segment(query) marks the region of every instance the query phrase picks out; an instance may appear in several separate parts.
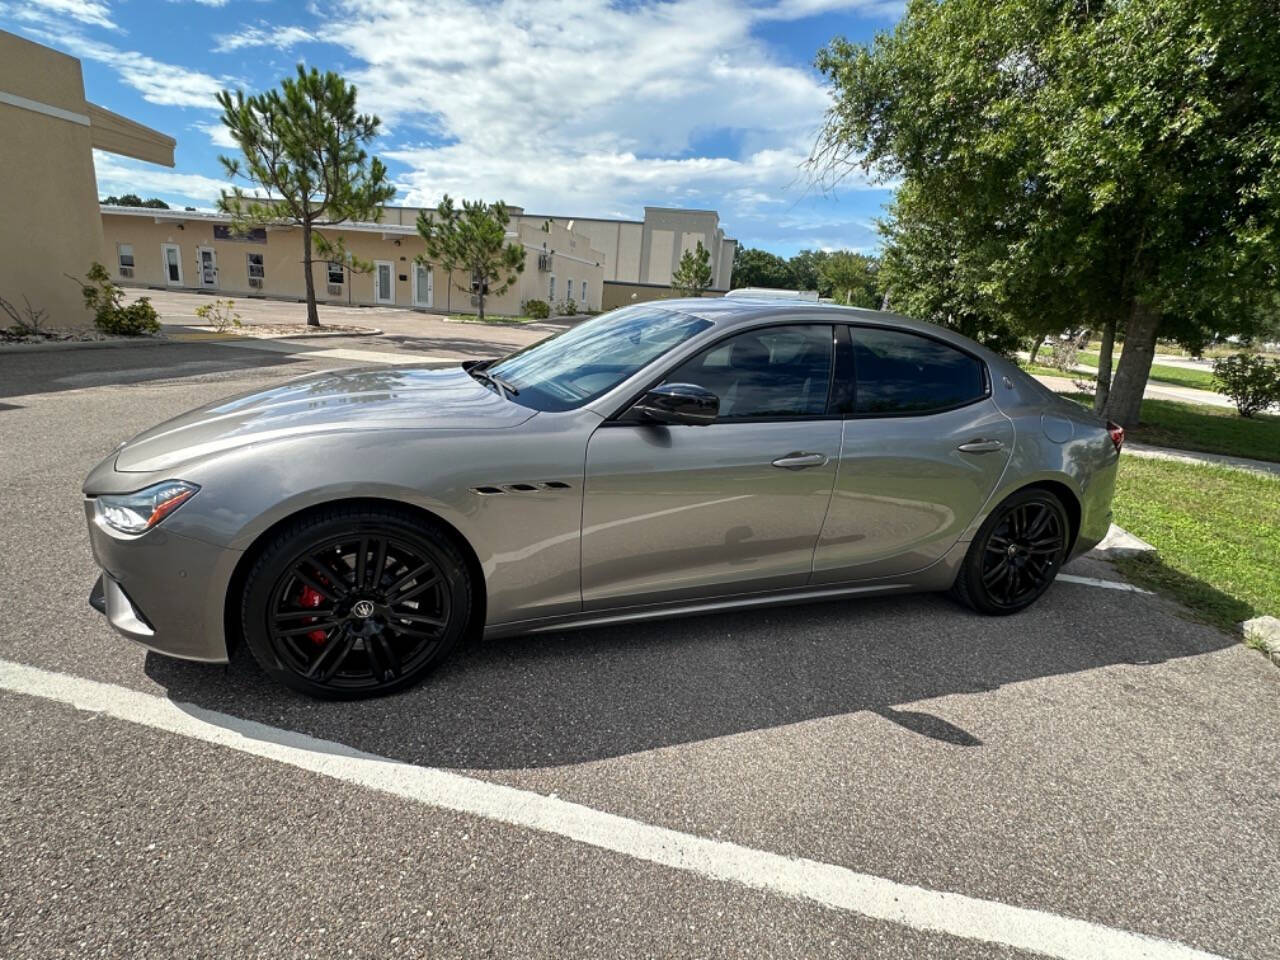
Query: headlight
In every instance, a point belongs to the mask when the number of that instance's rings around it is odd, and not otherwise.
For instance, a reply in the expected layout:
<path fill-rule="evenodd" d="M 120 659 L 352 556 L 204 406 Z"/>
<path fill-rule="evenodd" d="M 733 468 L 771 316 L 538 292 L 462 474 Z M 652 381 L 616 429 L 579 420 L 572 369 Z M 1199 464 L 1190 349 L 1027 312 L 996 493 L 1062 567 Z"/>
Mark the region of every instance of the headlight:
<path fill-rule="evenodd" d="M 185 502 L 200 489 L 197 485 L 182 481 L 172 480 L 159 483 L 131 494 L 100 496 L 95 501 L 96 516 L 111 529 L 127 534 L 139 534 L 155 525 Z"/>

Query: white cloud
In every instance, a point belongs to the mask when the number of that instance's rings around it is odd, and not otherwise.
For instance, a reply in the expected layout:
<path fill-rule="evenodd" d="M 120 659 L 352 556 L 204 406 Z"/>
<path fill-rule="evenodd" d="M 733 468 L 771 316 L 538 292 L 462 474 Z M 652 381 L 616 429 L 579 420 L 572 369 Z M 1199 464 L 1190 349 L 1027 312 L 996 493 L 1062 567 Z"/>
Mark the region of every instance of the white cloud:
<path fill-rule="evenodd" d="M 130 161 L 115 155 L 94 150 L 94 163 L 100 195 L 134 193 L 144 196 L 158 195 L 171 201 L 176 199 L 184 203 L 211 209 L 223 190 L 229 186 L 227 182 L 202 175 L 176 172 L 145 163 Z"/>
<path fill-rule="evenodd" d="M 111 30 L 120 30 L 111 18 L 109 5 L 101 0 L 38 0 L 38 2 L 22 2 L 7 4 L 0 3 L 0 14 L 20 22 L 43 24 L 54 27 L 64 27 L 68 19 L 84 24 Z"/>
<path fill-rule="evenodd" d="M 236 33 L 218 35 L 214 48 L 215 52 L 230 52 L 246 48 L 261 47 L 273 47 L 280 50 L 286 50 L 297 44 L 314 40 L 316 34 L 305 28 L 297 26 L 273 27 L 264 23 L 258 26 L 242 26 Z"/>
<path fill-rule="evenodd" d="M 787 6 L 760 7 L 743 0 L 685 0 L 620 7 L 605 0 L 503 0 L 478 7 L 460 0 L 439 0 L 427 17 L 413 0 L 337 0 L 317 38 L 342 47 L 360 64 L 346 73 L 358 87 L 361 107 L 379 114 L 400 145 L 379 152 L 409 169 L 396 177 L 409 204 L 431 204 L 443 193 L 505 199 L 531 210 L 607 216 L 620 209 L 637 217 L 646 203 L 715 205 L 732 231 L 735 218 L 758 216 L 762 205 L 795 204 L 807 194 L 807 180 L 801 168 L 830 99 L 813 71 L 784 63 L 751 30 L 760 20 L 806 15 L 820 5 L 881 11 L 882 0 L 784 0 Z M 723 135 L 725 146 L 718 150 L 694 149 Z M 287 31 L 266 31 L 263 38 L 287 36 Z"/>
<path fill-rule="evenodd" d="M 237 85 L 237 81 L 227 77 L 215 77 L 205 73 L 157 60 L 140 52 L 122 50 L 109 44 L 87 38 L 76 33 L 54 34 L 46 30 L 31 31 L 45 42 L 77 57 L 101 62 L 114 69 L 122 81 L 137 90 L 147 102 L 162 105 L 216 109 L 215 95 L 224 88 Z"/>
<path fill-rule="evenodd" d="M 237 144 L 224 124 L 220 122 L 195 122 L 191 127 L 203 132 L 214 146 L 226 149 L 237 149 Z"/>

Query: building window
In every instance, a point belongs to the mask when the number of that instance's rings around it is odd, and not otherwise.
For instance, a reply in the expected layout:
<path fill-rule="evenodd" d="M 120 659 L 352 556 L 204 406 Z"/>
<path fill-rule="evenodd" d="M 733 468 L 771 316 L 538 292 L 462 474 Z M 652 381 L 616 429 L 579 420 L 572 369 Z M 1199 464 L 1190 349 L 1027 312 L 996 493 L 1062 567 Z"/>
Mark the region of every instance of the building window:
<path fill-rule="evenodd" d="M 261 288 L 265 277 L 264 259 L 264 255 L 260 253 L 247 253 L 248 276 L 250 287 Z"/>
<path fill-rule="evenodd" d="M 588 296 L 588 285 L 586 280 L 582 280 L 581 283 L 580 297 L 584 307 L 589 307 Z"/>
<path fill-rule="evenodd" d="M 556 294 L 556 279 L 554 275 L 549 276 L 549 290 L 548 299 L 550 303 L 554 303 Z"/>
<path fill-rule="evenodd" d="M 327 264 L 328 284 L 335 285 L 341 285 L 344 281 L 344 268 L 342 263 L 330 261 Z"/>
<path fill-rule="evenodd" d="M 133 277 L 135 264 L 133 248 L 131 244 L 119 243 L 117 245 L 119 273 L 121 277 Z"/>
<path fill-rule="evenodd" d="M 571 277 L 566 280 L 566 299 L 571 301 L 573 298 L 573 281 Z"/>

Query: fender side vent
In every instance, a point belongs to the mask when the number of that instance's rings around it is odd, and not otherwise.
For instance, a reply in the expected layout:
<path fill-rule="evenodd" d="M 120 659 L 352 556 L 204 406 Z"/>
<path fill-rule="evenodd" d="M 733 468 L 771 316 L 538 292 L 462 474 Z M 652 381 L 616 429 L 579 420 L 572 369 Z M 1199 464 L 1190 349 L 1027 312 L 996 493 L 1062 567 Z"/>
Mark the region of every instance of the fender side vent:
<path fill-rule="evenodd" d="M 555 491 L 571 489 L 571 484 L 561 481 L 541 481 L 536 483 L 521 482 L 499 485 L 483 485 L 470 488 L 473 493 L 483 496 L 491 496 L 512 493 L 528 493 L 544 491 Z"/>

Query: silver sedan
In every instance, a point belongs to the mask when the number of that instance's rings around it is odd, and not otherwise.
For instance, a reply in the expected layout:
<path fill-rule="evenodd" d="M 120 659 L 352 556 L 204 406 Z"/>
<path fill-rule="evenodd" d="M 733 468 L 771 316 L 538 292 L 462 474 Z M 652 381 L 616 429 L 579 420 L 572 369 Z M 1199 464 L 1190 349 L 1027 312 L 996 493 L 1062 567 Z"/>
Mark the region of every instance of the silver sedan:
<path fill-rule="evenodd" d="M 84 502 L 94 554 L 103 572 L 90 599 L 119 633 L 165 655 L 222 663 L 241 639 L 268 674 L 308 695 L 346 698 L 388 693 L 418 681 L 469 634 L 508 635 L 856 595 L 944 591 L 983 614 L 1015 614 L 1039 598 L 1065 562 L 1098 543 L 1108 531 L 1122 431 L 1036 383 L 1008 361 L 945 329 L 874 311 L 729 297 L 636 305 L 602 315 L 506 358 L 439 368 L 386 368 L 317 374 L 191 411 L 141 434 L 111 453 L 86 479 Z"/>

